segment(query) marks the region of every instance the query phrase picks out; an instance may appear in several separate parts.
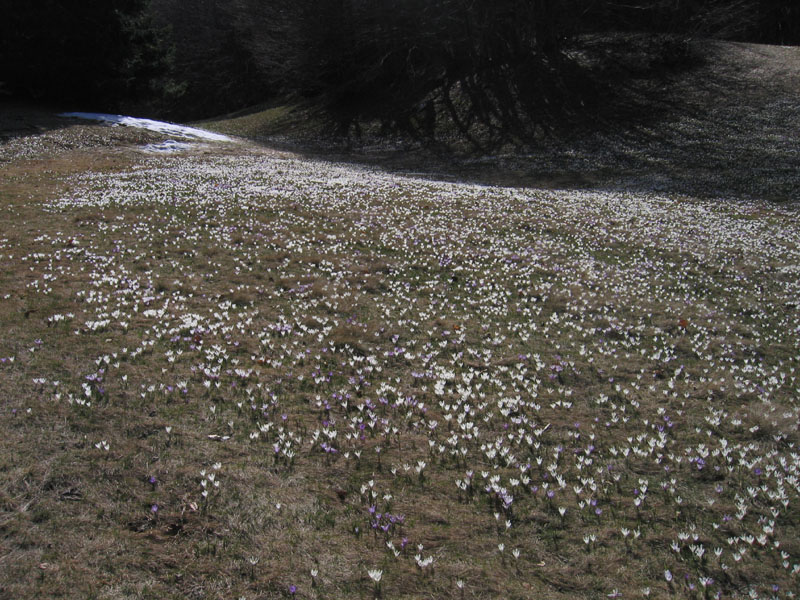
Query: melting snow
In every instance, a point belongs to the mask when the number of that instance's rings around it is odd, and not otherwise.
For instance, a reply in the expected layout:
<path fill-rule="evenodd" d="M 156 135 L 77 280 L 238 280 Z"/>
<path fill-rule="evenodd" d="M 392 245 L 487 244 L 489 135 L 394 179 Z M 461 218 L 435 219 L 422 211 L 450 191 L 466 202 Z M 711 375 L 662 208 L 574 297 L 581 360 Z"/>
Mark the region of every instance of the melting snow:
<path fill-rule="evenodd" d="M 166 134 L 192 139 L 198 139 L 218 141 L 234 141 L 230 137 L 200 129 L 171 123 L 127 116 L 97 113 L 71 112 L 58 115 L 64 117 L 70 117 L 100 121 L 114 125 L 121 125 L 146 129 Z"/>

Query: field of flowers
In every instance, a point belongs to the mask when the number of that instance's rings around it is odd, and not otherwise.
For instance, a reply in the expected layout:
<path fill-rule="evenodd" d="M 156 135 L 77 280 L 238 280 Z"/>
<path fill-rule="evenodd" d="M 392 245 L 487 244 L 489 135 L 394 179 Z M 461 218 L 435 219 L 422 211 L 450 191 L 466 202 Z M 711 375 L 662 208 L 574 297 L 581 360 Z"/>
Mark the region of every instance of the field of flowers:
<path fill-rule="evenodd" d="M 0 596 L 114 598 L 794 598 L 800 588 L 800 224 L 797 205 L 735 199 L 703 199 L 621 192 L 541 190 L 441 182 L 246 148 L 166 155 L 120 154 L 120 160 L 68 171 L 61 163 L 40 165 L 41 176 L 7 175 L 0 191 L 0 383 Z"/>

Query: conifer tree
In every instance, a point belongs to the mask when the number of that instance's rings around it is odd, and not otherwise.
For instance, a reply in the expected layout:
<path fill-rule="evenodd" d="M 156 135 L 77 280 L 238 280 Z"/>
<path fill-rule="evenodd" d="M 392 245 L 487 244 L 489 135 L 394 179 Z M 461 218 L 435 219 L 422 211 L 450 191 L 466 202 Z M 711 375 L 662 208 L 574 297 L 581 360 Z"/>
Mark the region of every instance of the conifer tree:
<path fill-rule="evenodd" d="M 80 107 L 110 110 L 121 102 L 153 95 L 153 83 L 165 72 L 168 55 L 156 29 L 152 25 L 147 14 L 147 0 L 83 0 L 76 2 L 65 0 L 7 0 L 3 16 L 0 20 L 0 80 L 7 91 L 21 98 L 63 103 L 80 103 Z"/>

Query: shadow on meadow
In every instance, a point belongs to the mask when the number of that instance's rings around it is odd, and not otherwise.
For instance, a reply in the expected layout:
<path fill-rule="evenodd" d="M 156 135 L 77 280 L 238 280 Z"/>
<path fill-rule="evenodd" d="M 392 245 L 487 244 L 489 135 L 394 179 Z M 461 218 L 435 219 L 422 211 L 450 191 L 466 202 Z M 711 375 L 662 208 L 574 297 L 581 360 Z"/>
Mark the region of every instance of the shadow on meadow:
<path fill-rule="evenodd" d="M 598 189 L 664 194 L 683 194 L 703 198 L 756 197 L 781 203 L 800 197 L 800 158 L 797 151 L 800 113 L 795 99 L 800 83 L 800 52 L 798 48 L 714 42 L 706 42 L 698 49 L 704 63 L 661 87 L 635 81 L 591 133 L 583 130 L 563 137 L 544 138 L 538 147 L 524 151 L 500 152 L 493 155 L 425 149 L 402 140 L 391 144 L 364 136 L 349 146 L 324 138 L 306 139 L 255 130 L 249 136 L 270 147 L 297 152 L 309 157 L 372 166 L 400 174 L 411 174 L 436 180 L 456 180 L 482 184 L 571 189 Z"/>

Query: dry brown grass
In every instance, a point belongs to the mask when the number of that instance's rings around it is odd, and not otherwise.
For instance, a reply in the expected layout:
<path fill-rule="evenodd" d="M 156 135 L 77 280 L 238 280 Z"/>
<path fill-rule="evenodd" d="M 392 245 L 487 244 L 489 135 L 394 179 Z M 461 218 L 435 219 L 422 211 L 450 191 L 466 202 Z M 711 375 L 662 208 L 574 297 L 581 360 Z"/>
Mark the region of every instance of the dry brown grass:
<path fill-rule="evenodd" d="M 282 187 L 319 176 L 320 198 L 279 192 L 257 166 L 275 158 L 250 147 L 170 160 L 146 157 L 115 130 L 111 142 L 7 161 L 0 173 L 0 387 L 0 598 L 289 598 L 292 585 L 301 598 L 415 598 L 599 598 L 614 592 L 638 598 L 646 585 L 654 597 L 702 598 L 698 577 L 712 576 L 724 597 L 793 589 L 792 565 L 798 560 L 796 463 L 796 314 L 785 305 L 791 277 L 768 275 L 792 260 L 794 228 L 769 204 L 739 220 L 737 206 L 709 209 L 700 217 L 752 222 L 786 237 L 782 251 L 747 245 L 734 265 L 702 238 L 664 239 L 657 250 L 611 207 L 572 205 L 570 198 L 403 181 L 401 189 L 379 177 L 333 186 L 308 163 L 273 163 Z M 175 205 L 123 203 L 125 192 L 163 193 L 164 180 L 148 183 L 140 173 L 155 166 L 170 176 Z M 725 539 L 762 531 L 772 518 L 781 549 L 749 543 L 746 557 L 734 563 Z M 704 448 L 721 450 L 723 438 L 770 474 L 708 456 L 705 470 L 687 462 Z M 790 501 L 786 508 L 759 491 L 745 518 L 726 521 L 753 484 L 776 494 L 779 477 Z M 510 508 L 485 490 L 489 473 L 509 488 L 526 464 L 530 483 L 516 486 Z M 678 556 L 669 546 L 687 531 L 696 531 L 707 560 L 693 560 L 687 541 Z M 404 518 L 385 533 L 371 527 L 370 509 Z M 326 453 L 313 434 L 336 428 L 336 453 Z M 661 426 L 669 437 L 661 458 L 646 452 Z M 480 436 L 447 441 L 463 433 L 458 416 L 480 428 Z M 200 492 L 210 472 L 221 485 L 205 501 Z M 675 207 L 674 227 L 690 232 L 693 222 Z M 647 478 L 649 500 L 638 509 L 632 499 Z M 265 197 L 239 193 L 260 177 Z M 85 206 L 53 204 L 69 197 L 92 198 Z M 247 177 L 230 175 L 238 162 L 250 160 Z M 664 568 L 693 583 L 666 584 Z M 374 567 L 384 570 L 379 589 L 367 576 Z M 475 480 L 467 491 L 455 487 L 470 470 Z M 107 189 L 120 196 L 107 206 L 97 200 Z M 710 553 L 723 544 L 728 570 Z M 290 455 L 273 447 L 299 437 Z M 491 449 L 509 448 L 515 459 L 505 462 Z M 600 222 L 605 238 L 587 226 L 589 216 Z M 435 559 L 429 567 L 416 566 L 416 554 Z M 186 171 L 197 164 L 215 170 L 213 175 Z M 780 565 L 780 549 L 791 554 L 789 570 Z M 639 198 L 628 209 L 656 208 Z M 82 132 L 106 139 L 100 127 Z M 178 324 L 193 314 L 200 325 Z M 621 528 L 641 533 L 623 538 Z"/>

